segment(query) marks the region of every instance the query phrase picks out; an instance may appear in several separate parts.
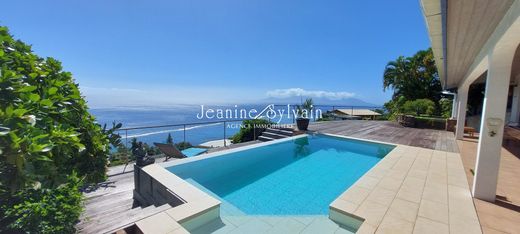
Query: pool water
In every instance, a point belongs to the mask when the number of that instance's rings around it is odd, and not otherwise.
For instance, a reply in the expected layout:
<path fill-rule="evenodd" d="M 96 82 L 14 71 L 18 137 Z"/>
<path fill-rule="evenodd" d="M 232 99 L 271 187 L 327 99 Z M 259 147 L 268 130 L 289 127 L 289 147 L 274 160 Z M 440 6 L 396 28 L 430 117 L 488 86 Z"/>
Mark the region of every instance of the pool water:
<path fill-rule="evenodd" d="M 323 135 L 310 135 L 289 140 L 231 153 L 178 165 L 168 168 L 168 170 L 188 181 L 194 181 L 198 186 L 202 186 L 213 195 L 235 207 L 247 215 L 323 215 L 328 214 L 329 204 L 354 183 L 394 148 L 394 146 Z"/>

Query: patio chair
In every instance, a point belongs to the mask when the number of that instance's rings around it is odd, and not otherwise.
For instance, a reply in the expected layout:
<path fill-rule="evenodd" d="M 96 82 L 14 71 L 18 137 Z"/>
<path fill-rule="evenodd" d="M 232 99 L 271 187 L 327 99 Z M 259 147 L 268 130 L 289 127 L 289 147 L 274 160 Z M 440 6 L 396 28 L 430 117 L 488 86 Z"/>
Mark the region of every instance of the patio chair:
<path fill-rule="evenodd" d="M 192 147 L 181 151 L 173 144 L 158 143 L 154 143 L 154 144 L 166 157 L 165 156 L 165 161 L 166 161 L 170 158 L 175 158 L 179 159 L 183 158 L 192 157 L 203 153 L 207 151 L 209 149 L 204 148 Z"/>

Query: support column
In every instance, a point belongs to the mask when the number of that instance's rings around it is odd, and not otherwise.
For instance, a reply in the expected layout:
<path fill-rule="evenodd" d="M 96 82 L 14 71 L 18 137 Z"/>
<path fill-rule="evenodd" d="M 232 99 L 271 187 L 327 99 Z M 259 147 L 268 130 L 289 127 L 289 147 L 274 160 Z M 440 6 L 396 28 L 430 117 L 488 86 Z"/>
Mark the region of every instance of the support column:
<path fill-rule="evenodd" d="M 512 106 L 511 111 L 510 125 L 514 126 L 518 126 L 519 120 L 519 107 L 520 101 L 519 103 L 520 93 L 520 86 L 516 85 L 518 86 L 514 87 L 513 94 Z"/>
<path fill-rule="evenodd" d="M 504 127 L 508 92 L 511 70 L 511 60 L 505 62 L 496 55 L 492 53 L 488 57 L 488 63 L 489 65 L 486 82 L 486 88 L 483 109 L 478 147 L 475 170 L 475 174 L 472 192 L 474 197 L 491 202 L 495 201 L 498 175 L 500 163 L 500 156 L 502 145 Z"/>
<path fill-rule="evenodd" d="M 520 118 L 520 76 L 519 74 L 516 78 L 516 85 L 513 90 L 513 95 L 511 111 L 510 124 L 510 125 L 515 126 L 519 126 Z"/>
<path fill-rule="evenodd" d="M 457 118 L 458 106 L 458 94 L 454 94 L 453 97 L 452 106 L 451 115 L 451 119 L 455 119 Z"/>
<path fill-rule="evenodd" d="M 464 133 L 465 122 L 466 114 L 467 103 L 469 86 L 462 85 L 458 90 L 457 95 L 458 105 L 458 110 L 456 115 L 457 117 L 456 132 L 455 130 L 456 135 L 456 139 L 461 140 L 463 139 Z"/>

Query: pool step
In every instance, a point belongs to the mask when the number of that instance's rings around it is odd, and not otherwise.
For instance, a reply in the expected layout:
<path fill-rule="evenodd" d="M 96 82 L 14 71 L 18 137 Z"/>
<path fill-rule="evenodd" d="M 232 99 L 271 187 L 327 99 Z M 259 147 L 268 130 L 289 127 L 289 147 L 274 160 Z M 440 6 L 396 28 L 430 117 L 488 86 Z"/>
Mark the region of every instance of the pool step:
<path fill-rule="evenodd" d="M 258 138 L 258 140 L 263 141 L 271 141 L 273 140 L 286 138 L 294 135 L 292 129 L 284 128 L 267 128 Z"/>
<path fill-rule="evenodd" d="M 262 136 L 262 135 L 258 137 L 258 140 L 263 142 L 275 140 L 275 139 L 268 137 Z"/>
<path fill-rule="evenodd" d="M 287 136 L 288 135 L 284 135 L 276 133 L 268 132 L 266 131 L 261 134 L 261 136 L 268 137 L 273 139 L 277 139 L 286 138 Z"/>
<path fill-rule="evenodd" d="M 293 136 L 293 131 L 292 129 L 284 128 L 268 128 L 263 132 L 266 133 L 271 133 L 279 135 L 283 135 L 288 137 L 289 136 Z"/>

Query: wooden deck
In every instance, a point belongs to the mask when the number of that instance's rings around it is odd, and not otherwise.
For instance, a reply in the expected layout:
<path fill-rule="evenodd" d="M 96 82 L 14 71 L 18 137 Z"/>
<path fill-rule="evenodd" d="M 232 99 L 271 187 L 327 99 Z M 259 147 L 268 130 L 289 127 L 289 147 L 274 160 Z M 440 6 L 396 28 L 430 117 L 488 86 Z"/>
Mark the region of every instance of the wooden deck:
<path fill-rule="evenodd" d="M 105 233 L 111 231 L 115 228 L 121 227 L 165 210 L 172 207 L 168 205 L 157 207 L 153 206 L 141 207 L 136 204 L 132 198 L 134 185 L 133 178 L 133 172 L 110 177 L 108 181 L 100 184 L 91 191 L 84 192 L 85 199 L 85 209 L 80 218 L 81 220 L 76 226 L 79 233 Z"/>
<path fill-rule="evenodd" d="M 339 121 L 321 122 L 309 125 L 309 130 L 322 133 L 327 133 L 348 136 L 365 139 L 385 142 L 419 147 L 431 149 L 458 153 L 458 149 L 454 134 L 451 132 L 439 130 L 426 129 L 406 128 L 394 122 L 386 121 L 372 121 L 350 120 L 346 120 L 344 121 Z"/>
<path fill-rule="evenodd" d="M 168 207 L 140 207 L 134 204 L 132 197 L 134 185 L 132 169 L 130 165 L 128 169 L 124 174 L 115 173 L 115 175 L 109 177 L 108 181 L 100 184 L 97 187 L 85 192 L 85 210 L 81 217 L 81 221 L 77 225 L 78 231 L 82 233 L 103 233 L 128 224 L 133 223 L 138 220 L 162 211 Z M 432 149 L 454 152 L 458 152 L 458 150 L 453 133 L 444 131 L 421 129 L 406 128 L 392 122 L 382 121 L 373 121 L 348 120 L 344 121 L 337 121 L 314 123 L 310 125 L 309 130 L 317 132 L 335 134 L 353 137 L 427 148 Z M 233 145 L 223 148 L 212 149 L 212 152 L 253 144 L 250 142 L 242 144 Z"/>

